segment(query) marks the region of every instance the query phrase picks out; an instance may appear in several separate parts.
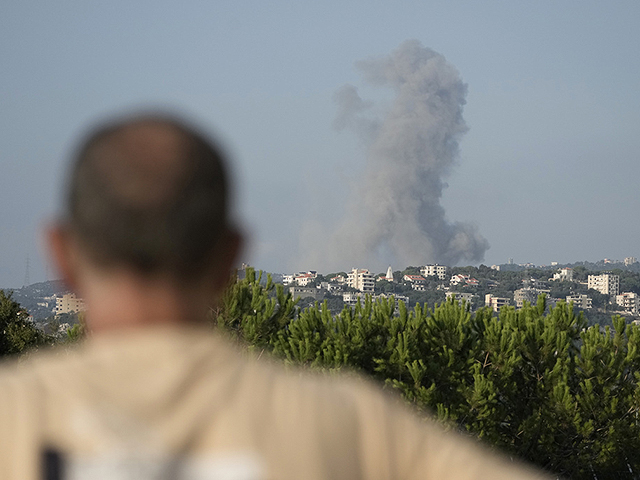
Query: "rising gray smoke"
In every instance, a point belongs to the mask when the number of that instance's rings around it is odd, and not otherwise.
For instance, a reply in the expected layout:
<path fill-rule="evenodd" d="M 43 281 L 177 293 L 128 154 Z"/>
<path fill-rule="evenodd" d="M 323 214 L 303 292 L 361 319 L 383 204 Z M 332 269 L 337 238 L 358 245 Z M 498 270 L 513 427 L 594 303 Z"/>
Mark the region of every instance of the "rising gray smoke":
<path fill-rule="evenodd" d="M 443 180 L 450 172 L 458 155 L 458 141 L 467 130 L 462 114 L 467 89 L 455 68 L 441 55 L 411 39 L 404 43 L 389 56 L 358 62 L 357 67 L 370 85 L 393 88 L 395 96 L 388 110 L 379 119 L 372 112 L 373 103 L 361 99 L 355 86 L 347 85 L 336 91 L 335 99 L 339 106 L 335 128 L 353 130 L 367 144 L 367 163 L 359 184 L 354 187 L 343 219 L 323 256 L 326 263 L 342 269 L 357 265 L 370 268 L 378 268 L 392 262 L 400 267 L 436 262 L 453 266 L 461 261 L 476 262 L 482 260 L 489 245 L 473 225 L 448 221 L 440 202 L 445 184 Z"/>

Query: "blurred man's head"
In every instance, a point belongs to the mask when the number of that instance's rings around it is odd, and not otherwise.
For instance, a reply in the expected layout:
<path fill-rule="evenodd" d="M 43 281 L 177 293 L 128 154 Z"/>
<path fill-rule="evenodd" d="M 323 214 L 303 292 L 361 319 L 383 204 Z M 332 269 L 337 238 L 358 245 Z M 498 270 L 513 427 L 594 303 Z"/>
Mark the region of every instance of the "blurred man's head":
<path fill-rule="evenodd" d="M 162 278 L 183 286 L 210 280 L 214 276 L 228 278 L 228 269 L 235 258 L 239 238 L 230 225 L 228 214 L 228 187 L 223 156 L 216 146 L 184 123 L 168 117 L 148 115 L 128 118 L 107 124 L 95 130 L 81 145 L 73 162 L 68 188 L 66 215 L 50 237 L 54 257 L 64 276 L 74 285 L 78 263 L 90 264 L 95 271 L 126 271 L 142 279 Z"/>
<path fill-rule="evenodd" d="M 152 117 L 139 117 L 108 125 L 92 133 L 79 150 L 73 166 L 68 195 L 68 225 L 95 261 L 103 265 L 120 264 L 129 266 L 144 274 L 165 273 L 187 280 L 200 274 L 215 260 L 216 246 L 229 229 L 227 211 L 227 181 L 221 153 L 201 136 L 175 120 Z"/>

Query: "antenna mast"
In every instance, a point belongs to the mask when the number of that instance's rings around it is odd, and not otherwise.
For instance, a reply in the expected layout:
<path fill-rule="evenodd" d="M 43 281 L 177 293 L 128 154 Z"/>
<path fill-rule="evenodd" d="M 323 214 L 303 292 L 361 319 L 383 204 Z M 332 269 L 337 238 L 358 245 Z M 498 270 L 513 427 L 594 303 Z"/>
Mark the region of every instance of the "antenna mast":
<path fill-rule="evenodd" d="M 27 255 L 25 263 L 25 273 L 24 282 L 23 286 L 28 286 L 30 283 L 29 272 L 30 274 L 30 263 L 29 256 Z"/>

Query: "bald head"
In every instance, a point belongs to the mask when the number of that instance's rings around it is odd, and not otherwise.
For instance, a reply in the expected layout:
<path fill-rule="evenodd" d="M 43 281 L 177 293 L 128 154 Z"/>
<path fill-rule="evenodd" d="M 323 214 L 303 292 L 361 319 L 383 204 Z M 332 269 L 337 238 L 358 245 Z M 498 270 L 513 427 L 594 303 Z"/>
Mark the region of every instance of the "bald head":
<path fill-rule="evenodd" d="M 131 205 L 140 207 L 157 205 L 170 200 L 193 172 L 195 161 L 190 155 L 192 139 L 173 125 L 155 120 L 141 120 L 104 135 L 86 150 L 86 160 L 109 187 L 115 196 Z"/>
<path fill-rule="evenodd" d="M 73 164 L 68 199 L 68 225 L 93 260 L 102 265 L 120 265 L 130 267 L 144 274 L 165 273 L 187 280 L 198 276 L 214 262 L 220 241 L 228 231 L 227 183 L 222 155 L 216 147 L 186 125 L 174 119 L 146 116 L 119 121 L 96 130 L 82 145 Z"/>

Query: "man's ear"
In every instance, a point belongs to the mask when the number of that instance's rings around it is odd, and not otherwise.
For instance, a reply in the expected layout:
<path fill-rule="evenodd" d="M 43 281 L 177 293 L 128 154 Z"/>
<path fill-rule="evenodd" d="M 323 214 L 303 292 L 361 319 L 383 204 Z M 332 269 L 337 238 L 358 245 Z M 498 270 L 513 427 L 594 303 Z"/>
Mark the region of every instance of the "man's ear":
<path fill-rule="evenodd" d="M 48 251 L 49 257 L 54 267 L 66 285 L 74 291 L 77 284 L 77 258 L 71 234 L 68 229 L 59 224 L 52 224 L 45 228 L 45 240 Z"/>

